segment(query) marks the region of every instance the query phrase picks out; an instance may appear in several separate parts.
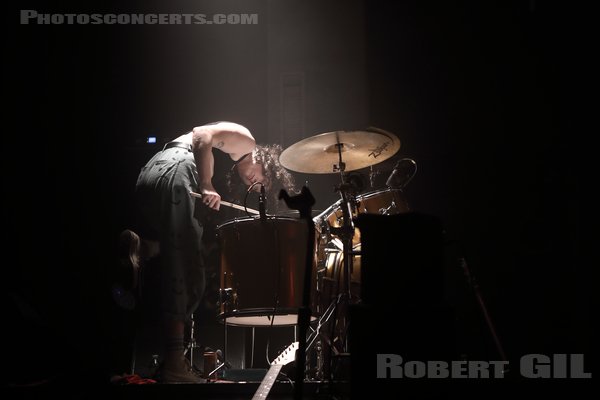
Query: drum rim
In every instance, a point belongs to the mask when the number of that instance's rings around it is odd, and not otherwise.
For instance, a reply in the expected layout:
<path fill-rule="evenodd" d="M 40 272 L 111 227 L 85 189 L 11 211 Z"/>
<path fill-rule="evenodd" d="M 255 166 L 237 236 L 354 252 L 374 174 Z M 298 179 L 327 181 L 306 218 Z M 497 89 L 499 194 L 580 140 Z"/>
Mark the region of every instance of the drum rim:
<path fill-rule="evenodd" d="M 220 312 L 217 317 L 218 321 L 221 322 L 226 321 L 227 325 L 246 326 L 264 326 L 262 325 L 238 323 L 227 321 L 227 319 L 233 318 L 256 317 L 267 317 L 272 315 L 279 316 L 297 316 L 299 312 L 299 308 L 295 307 L 284 307 L 275 309 L 271 308 L 266 308 L 249 308 L 233 310 L 233 311 Z M 290 326 L 297 325 L 297 323 L 277 323 L 276 321 L 272 324 L 275 326 Z M 315 321 L 317 317 L 315 315 L 311 315 L 311 321 Z"/>
<path fill-rule="evenodd" d="M 260 221 L 260 216 L 245 216 L 243 217 L 235 217 L 235 218 L 218 225 L 216 227 L 217 230 L 227 225 L 238 223 L 247 222 Z M 280 220 L 301 222 L 305 222 L 304 220 L 296 218 L 286 216 L 272 215 L 267 215 L 267 221 Z"/>
<path fill-rule="evenodd" d="M 388 192 L 402 192 L 402 190 L 401 189 L 387 188 L 385 189 L 376 190 L 372 191 L 363 193 L 356 196 L 358 198 L 365 198 L 374 194 L 376 194 Z"/>

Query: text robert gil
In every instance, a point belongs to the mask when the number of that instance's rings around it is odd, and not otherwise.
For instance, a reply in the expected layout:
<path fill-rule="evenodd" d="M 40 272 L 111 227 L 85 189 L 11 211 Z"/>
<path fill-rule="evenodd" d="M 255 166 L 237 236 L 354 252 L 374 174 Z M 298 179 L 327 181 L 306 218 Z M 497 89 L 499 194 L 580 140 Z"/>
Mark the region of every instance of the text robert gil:
<path fill-rule="evenodd" d="M 476 378 L 504 378 L 509 366 L 509 361 L 469 361 L 465 360 L 447 361 L 408 361 L 404 362 L 401 356 L 396 354 L 377 354 L 377 378 Z M 584 354 L 555 354 L 551 357 L 540 354 L 528 354 L 520 357 L 519 372 L 522 377 L 529 378 L 591 378 L 593 374 L 584 371 Z"/>

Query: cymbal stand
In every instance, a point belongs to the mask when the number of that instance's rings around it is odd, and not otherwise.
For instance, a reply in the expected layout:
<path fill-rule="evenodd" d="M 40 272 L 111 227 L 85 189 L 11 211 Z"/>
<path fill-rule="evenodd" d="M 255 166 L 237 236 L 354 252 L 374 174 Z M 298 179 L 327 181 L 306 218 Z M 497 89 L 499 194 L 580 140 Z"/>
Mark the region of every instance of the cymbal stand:
<path fill-rule="evenodd" d="M 337 189 L 340 193 L 342 199 L 340 206 L 342 211 L 343 223 L 341 227 L 334 227 L 330 229 L 332 233 L 338 236 L 343 243 L 344 261 L 344 283 L 343 288 L 349 299 L 351 298 L 350 287 L 350 283 L 349 274 L 351 270 L 351 257 L 349 257 L 352 250 L 352 241 L 355 230 L 350 200 L 348 198 L 352 188 L 350 184 L 346 183 L 344 175 L 345 171 L 345 164 L 342 160 L 342 151 L 343 143 L 339 143 L 339 139 L 337 146 L 338 150 L 339 164 L 334 166 L 334 171 L 339 171 L 341 183 Z"/>
<path fill-rule="evenodd" d="M 328 227 L 330 234 L 339 237 L 342 242 L 343 254 L 343 280 L 340 291 L 320 316 L 315 327 L 310 327 L 311 332 L 306 340 L 306 349 L 310 349 L 316 342 L 318 349 L 322 346 L 316 341 L 322 339 L 336 357 L 343 354 L 348 355 L 347 330 L 347 306 L 351 299 L 350 273 L 352 266 L 352 242 L 354 234 L 354 225 L 352 219 L 351 198 L 352 185 L 346 182 L 344 174 L 345 170 L 345 164 L 342 160 L 342 154 L 343 143 L 337 143 L 339 164 L 333 166 L 334 172 L 340 172 L 341 183 L 335 190 L 340 192 L 341 198 L 340 206 L 343 214 L 343 224 L 339 227 Z M 322 361 L 323 361 L 322 350 L 317 350 L 317 378 L 323 378 Z M 331 336 L 324 332 L 322 328 L 331 322 Z M 337 338 L 342 342 L 341 348 L 335 347 Z"/>
<path fill-rule="evenodd" d="M 339 143 L 339 138 L 337 143 L 339 164 L 334 166 L 334 172 L 339 170 L 341 183 L 337 189 L 341 196 L 341 201 L 340 205 L 342 212 L 343 222 L 341 227 L 330 227 L 330 232 L 339 237 L 342 242 L 343 254 L 343 279 L 342 286 L 344 295 L 336 303 L 350 304 L 352 297 L 351 293 L 350 274 L 352 270 L 352 243 L 355 231 L 351 202 L 350 197 L 352 193 L 352 186 L 345 182 L 345 164 L 342 159 L 342 153 L 343 143 Z M 342 322 L 343 326 L 342 334 L 343 338 L 342 351 L 348 353 L 348 344 L 346 338 L 347 315 L 342 315 Z"/>

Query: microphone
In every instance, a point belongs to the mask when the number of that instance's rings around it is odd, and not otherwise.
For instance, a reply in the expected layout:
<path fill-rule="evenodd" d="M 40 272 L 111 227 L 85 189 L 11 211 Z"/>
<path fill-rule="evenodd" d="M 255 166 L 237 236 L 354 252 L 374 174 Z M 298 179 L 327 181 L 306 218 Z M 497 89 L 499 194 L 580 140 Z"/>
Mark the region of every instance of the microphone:
<path fill-rule="evenodd" d="M 262 220 L 266 219 L 266 201 L 265 186 L 261 182 L 261 186 L 259 198 L 259 211 L 260 219 Z"/>
<path fill-rule="evenodd" d="M 386 182 L 386 186 L 393 189 L 402 189 L 407 186 L 417 172 L 417 165 L 415 161 L 409 158 L 405 158 L 398 161 L 394 167 L 392 172 L 388 178 Z"/>

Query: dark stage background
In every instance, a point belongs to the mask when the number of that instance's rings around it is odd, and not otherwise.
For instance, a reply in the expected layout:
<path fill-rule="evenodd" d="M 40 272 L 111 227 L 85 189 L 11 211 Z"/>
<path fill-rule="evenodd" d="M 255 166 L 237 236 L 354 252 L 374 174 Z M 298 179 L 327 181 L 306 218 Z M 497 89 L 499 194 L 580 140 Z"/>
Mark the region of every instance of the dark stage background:
<path fill-rule="evenodd" d="M 158 147 L 143 143 L 146 136 L 155 135 L 161 143 L 203 123 L 228 119 L 248 126 L 260 143 L 276 142 L 285 148 L 302 139 L 324 132 L 375 126 L 397 134 L 402 144 L 397 156 L 375 166 L 376 187 L 365 187 L 365 191 L 380 189 L 398 158 L 409 157 L 418 163 L 418 172 L 404 192 L 413 210 L 440 217 L 449 243 L 460 243 L 479 282 L 487 306 L 508 357 L 516 363 L 522 354 L 592 353 L 592 266 L 584 260 L 584 222 L 589 211 L 582 206 L 586 152 L 583 120 L 589 109 L 581 98 L 587 84 L 586 12 L 576 3 L 564 1 L 395 1 L 175 1 L 114 2 L 14 1 L 3 15 L 3 218 L 3 305 L 11 366 L 8 382 L 20 384 L 83 375 L 103 383 L 107 349 L 105 296 L 107 271 L 114 264 L 117 234 L 132 223 L 132 195 L 138 170 Z M 258 13 L 258 25 L 19 25 L 19 9 L 50 13 Z M 454 297 L 464 324 L 458 338 L 471 359 L 499 359 L 478 308 L 457 273 Z M 334 190 L 338 177 L 334 174 L 294 174 L 300 184 L 308 183 L 317 200 L 314 209 L 324 210 L 339 198 Z M 215 221 L 231 218 L 226 209 Z M 372 329 L 390 329 L 387 321 Z M 368 178 L 369 169 L 355 171 Z"/>

